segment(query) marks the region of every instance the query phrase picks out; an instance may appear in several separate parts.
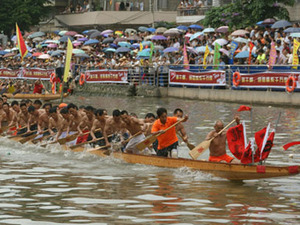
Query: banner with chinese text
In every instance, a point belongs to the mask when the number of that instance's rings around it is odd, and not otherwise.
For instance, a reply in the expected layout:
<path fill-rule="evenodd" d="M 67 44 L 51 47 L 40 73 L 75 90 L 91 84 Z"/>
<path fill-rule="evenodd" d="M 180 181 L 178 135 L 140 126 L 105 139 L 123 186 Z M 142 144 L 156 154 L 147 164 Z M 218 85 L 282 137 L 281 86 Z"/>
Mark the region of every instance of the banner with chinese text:
<path fill-rule="evenodd" d="M 89 83 L 128 83 L 128 71 L 126 70 L 91 70 L 85 72 L 86 78 L 86 82 Z"/>
<path fill-rule="evenodd" d="M 0 68 L 0 78 L 14 78 L 12 79 L 18 78 L 19 74 L 20 71 L 18 70 L 14 70 L 2 68 L 1 70 Z"/>
<path fill-rule="evenodd" d="M 53 73 L 55 73 L 55 70 L 53 69 L 46 69 L 36 68 L 28 69 L 24 68 L 23 71 L 23 78 L 28 79 L 37 79 L 46 80 L 50 80 L 50 75 Z"/>
<path fill-rule="evenodd" d="M 289 76 L 294 76 L 296 81 L 296 88 L 300 86 L 300 72 L 260 72 L 262 73 L 246 74 L 240 74 L 241 76 L 241 80 L 239 84 L 239 87 L 253 88 L 286 88 L 286 80 L 287 80 Z"/>
<path fill-rule="evenodd" d="M 219 70 L 214 70 L 203 72 L 191 72 L 187 70 L 169 70 L 169 84 L 183 85 L 200 86 L 225 86 L 226 84 L 226 75 L 225 71 Z"/>

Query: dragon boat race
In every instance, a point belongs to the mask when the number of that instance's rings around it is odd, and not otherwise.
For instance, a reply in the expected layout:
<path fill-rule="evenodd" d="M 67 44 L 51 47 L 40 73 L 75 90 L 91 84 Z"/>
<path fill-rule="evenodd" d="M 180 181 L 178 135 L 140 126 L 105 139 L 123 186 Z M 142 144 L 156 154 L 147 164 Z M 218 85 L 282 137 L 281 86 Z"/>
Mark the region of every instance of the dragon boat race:
<path fill-rule="evenodd" d="M 300 15 L 300 2 L 292 0 L 251 1 L 211 0 L 106 0 L 47 0 L 35 1 L 1 0 L 0 13 L 0 224 L 30 225 L 163 224 L 285 224 L 300 224 L 300 109 Z"/>

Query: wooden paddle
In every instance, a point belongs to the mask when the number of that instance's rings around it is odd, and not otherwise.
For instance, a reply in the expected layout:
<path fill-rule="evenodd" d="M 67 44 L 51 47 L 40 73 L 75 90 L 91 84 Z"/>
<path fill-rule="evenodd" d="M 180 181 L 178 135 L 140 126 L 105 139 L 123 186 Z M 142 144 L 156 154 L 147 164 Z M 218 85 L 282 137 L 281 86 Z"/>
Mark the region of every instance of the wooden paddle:
<path fill-rule="evenodd" d="M 152 135 L 136 145 L 137 149 L 141 151 L 142 151 L 147 147 L 153 143 L 157 138 L 157 137 L 161 135 L 169 130 L 174 127 L 185 119 L 185 118 L 179 120 L 178 121 L 166 129 L 162 131 L 165 131 L 162 133 L 160 133 Z"/>
<path fill-rule="evenodd" d="M 37 130 L 33 130 L 32 132 L 31 130 L 29 131 L 18 135 L 14 135 L 8 136 L 9 140 L 11 138 L 20 137 L 24 137 L 24 135 L 28 134 L 26 135 L 33 133 L 33 132 L 37 132 Z"/>
<path fill-rule="evenodd" d="M 212 139 L 206 140 L 204 141 L 199 144 L 189 152 L 189 155 L 195 160 L 206 150 L 209 148 L 211 142 L 215 137 L 210 138 Z M 225 130 L 233 123 L 235 122 L 235 119 L 233 120 L 219 132 L 218 131 L 217 136 L 223 132 Z"/>
<path fill-rule="evenodd" d="M 192 144 L 187 141 L 188 142 L 185 142 L 190 150 L 194 149 L 195 147 L 196 146 Z M 183 141 L 183 136 L 178 132 L 177 133 L 181 138 Z"/>

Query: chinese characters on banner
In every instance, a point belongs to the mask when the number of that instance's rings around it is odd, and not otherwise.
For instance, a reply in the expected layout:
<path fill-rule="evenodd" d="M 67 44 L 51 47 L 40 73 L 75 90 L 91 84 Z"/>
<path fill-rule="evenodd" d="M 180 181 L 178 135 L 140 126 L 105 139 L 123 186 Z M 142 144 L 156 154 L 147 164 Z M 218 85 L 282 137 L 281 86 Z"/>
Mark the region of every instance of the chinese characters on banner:
<path fill-rule="evenodd" d="M 28 69 L 24 68 L 22 69 L 13 70 L 9 69 L 0 69 L 0 78 L 10 78 L 31 79 L 35 79 L 50 80 L 50 74 L 56 71 L 53 69 L 42 69 L 38 68 Z"/>
<path fill-rule="evenodd" d="M 213 71 L 199 72 L 192 72 L 185 70 L 169 70 L 169 84 L 185 85 L 198 86 L 225 86 L 226 84 L 226 78 L 225 71 L 219 71 L 221 70 L 216 71 L 212 70 Z"/>
<path fill-rule="evenodd" d="M 300 72 L 271 72 L 261 72 L 263 73 L 245 74 L 240 74 L 241 76 L 241 80 L 239 86 L 239 87 L 256 88 L 269 88 L 267 87 L 274 88 L 286 88 L 286 81 L 290 75 L 294 76 L 296 80 L 296 88 L 299 87 L 300 83 Z"/>
<path fill-rule="evenodd" d="M 89 70 L 91 71 L 86 71 L 86 82 L 89 83 L 128 83 L 128 78 L 127 80 L 128 75 L 128 71 L 126 70 Z"/>

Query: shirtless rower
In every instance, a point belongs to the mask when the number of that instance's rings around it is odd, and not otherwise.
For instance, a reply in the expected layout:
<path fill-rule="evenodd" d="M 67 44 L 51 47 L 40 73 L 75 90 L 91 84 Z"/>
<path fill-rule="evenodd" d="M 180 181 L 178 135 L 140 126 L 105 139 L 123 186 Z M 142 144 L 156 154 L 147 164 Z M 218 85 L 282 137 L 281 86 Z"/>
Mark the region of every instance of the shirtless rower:
<path fill-rule="evenodd" d="M 52 105 L 51 103 L 48 103 L 44 104 L 43 108 L 45 111 L 43 114 L 42 112 L 39 118 L 38 127 L 38 133 L 42 133 L 42 131 L 48 129 L 49 123 L 49 119 L 50 114 L 49 112 L 51 107 L 52 109 Z"/>
<path fill-rule="evenodd" d="M 182 123 L 178 123 L 180 124 L 176 125 L 176 133 L 182 134 L 180 135 L 182 138 L 182 139 L 184 142 L 188 142 L 188 137 L 183 124 Z M 180 119 L 182 119 L 184 114 L 182 109 L 178 108 L 176 110 L 175 108 L 173 115 L 176 117 Z"/>
<path fill-rule="evenodd" d="M 33 105 L 38 111 L 42 106 L 42 102 L 41 101 L 37 99 L 37 101 L 36 99 L 33 103 Z"/>
<path fill-rule="evenodd" d="M 42 113 L 37 110 L 33 105 L 30 105 L 28 108 L 28 113 L 30 114 L 27 125 L 27 133 L 30 133 L 30 131 L 36 130 L 38 129 L 40 117 Z"/>
<path fill-rule="evenodd" d="M 11 107 L 18 115 L 20 112 L 20 107 L 18 101 L 14 101 L 11 103 Z"/>
<path fill-rule="evenodd" d="M 57 112 L 57 107 L 52 107 L 49 111 L 50 118 L 49 121 L 49 131 L 51 136 L 54 136 L 55 133 L 60 130 L 63 125 L 63 120 L 64 120 L 61 114 Z"/>
<path fill-rule="evenodd" d="M 17 119 L 15 111 L 11 110 L 8 103 L 3 103 L 2 108 L 4 112 L 4 114 L 2 114 L 1 121 L 0 125 L 1 124 L 6 123 L 8 127 L 15 126 L 16 126 L 17 122 Z"/>
<path fill-rule="evenodd" d="M 121 112 L 121 120 L 123 121 L 125 126 L 124 127 L 129 131 L 132 136 L 136 135 L 137 133 L 141 133 L 140 134 L 134 137 L 129 141 L 124 150 L 124 152 L 130 153 L 139 154 L 140 152 L 136 147 L 137 144 L 141 142 L 145 139 L 145 136 L 143 132 L 142 131 L 142 127 L 144 124 L 141 120 L 124 113 L 122 114 Z M 145 149 L 145 152 L 149 151 L 147 150 L 149 149 Z"/>
<path fill-rule="evenodd" d="M 92 139 L 92 137 L 89 138 L 89 133 L 91 130 L 93 125 L 94 119 L 95 121 L 94 108 L 91 106 L 86 106 L 84 110 L 85 114 L 85 115 L 82 120 L 79 124 L 77 128 L 79 133 L 79 136 L 76 143 L 77 144 L 85 142 L 89 139 Z M 86 133 L 88 134 L 83 134 Z"/>
<path fill-rule="evenodd" d="M 214 131 L 212 131 L 207 135 L 206 140 L 209 140 L 214 137 L 214 138 L 211 142 L 209 148 L 210 152 L 209 161 L 216 162 L 239 163 L 239 161 L 230 156 L 226 154 L 226 135 L 227 131 L 223 131 L 222 133 L 218 135 L 218 131 L 219 132 L 224 128 L 224 124 L 221 120 L 217 120 L 215 123 L 214 127 Z M 239 118 L 237 115 L 235 118 L 237 124 L 241 123 L 240 122 Z"/>
<path fill-rule="evenodd" d="M 121 121 L 121 114 L 120 110 L 117 109 L 113 111 L 112 116 L 106 120 L 106 122 L 103 134 L 105 141 L 106 146 L 110 146 L 110 143 L 108 139 L 108 135 L 114 134 L 121 133 L 125 126 L 124 127 L 124 122 Z M 123 138 L 121 134 L 121 139 Z"/>
<path fill-rule="evenodd" d="M 93 123 L 90 135 L 91 135 L 93 141 L 94 141 L 98 138 L 102 137 L 103 136 L 103 132 L 105 128 L 106 120 L 106 116 L 103 109 L 97 109 L 95 112 L 95 119 Z M 99 131 L 95 133 L 95 130 L 100 128 L 101 130 L 101 132 Z M 97 144 L 101 145 L 102 141 L 101 141 L 98 143 Z"/>
<path fill-rule="evenodd" d="M 28 111 L 27 107 L 25 103 L 21 103 L 20 106 L 20 112 L 17 116 L 17 126 L 20 127 L 24 127 L 26 128 L 22 129 L 21 128 L 17 134 L 21 134 L 26 132 L 27 130 L 28 129 L 25 126 L 27 125 L 29 121 L 30 115 L 28 112 Z"/>
<path fill-rule="evenodd" d="M 71 103 L 69 103 L 67 107 L 68 110 L 70 114 L 70 118 L 69 131 L 78 131 L 78 127 L 80 123 L 81 123 L 83 119 L 86 115 L 83 111 L 79 111 L 77 106 L 75 104 Z M 76 139 L 70 143 L 72 145 L 77 143 L 77 141 Z"/>
<path fill-rule="evenodd" d="M 72 121 L 71 117 L 72 117 L 69 112 L 66 106 L 60 110 L 60 115 L 61 115 L 63 119 L 61 123 L 62 123 L 58 130 L 55 140 L 56 141 L 61 138 L 64 138 L 70 134 L 74 134 L 77 130 L 76 127 L 72 127 Z"/>
<path fill-rule="evenodd" d="M 145 136 L 149 136 L 151 133 L 152 126 L 155 120 L 155 115 L 152 113 L 147 113 L 145 117 L 144 122 L 143 129 Z"/>

